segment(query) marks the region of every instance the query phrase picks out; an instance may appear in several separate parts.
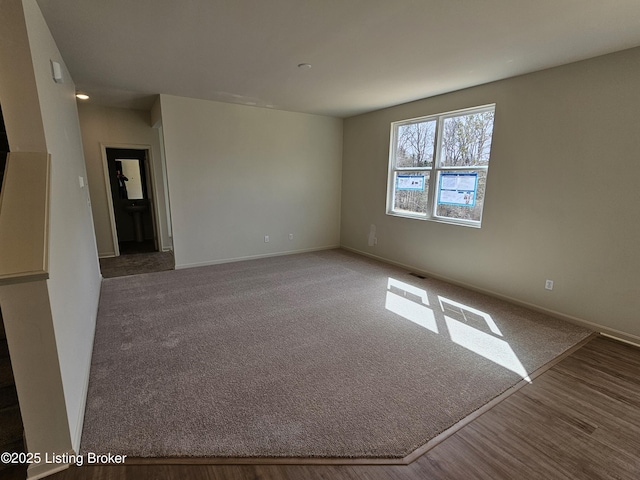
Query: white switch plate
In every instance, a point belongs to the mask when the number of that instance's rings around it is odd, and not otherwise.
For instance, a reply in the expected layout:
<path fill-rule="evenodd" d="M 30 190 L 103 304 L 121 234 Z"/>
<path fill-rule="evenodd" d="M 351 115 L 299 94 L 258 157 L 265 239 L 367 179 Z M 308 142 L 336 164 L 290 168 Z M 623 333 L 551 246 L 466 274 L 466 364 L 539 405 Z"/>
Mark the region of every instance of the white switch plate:
<path fill-rule="evenodd" d="M 553 280 L 546 280 L 545 283 L 545 289 L 549 290 L 553 290 L 554 283 Z"/>

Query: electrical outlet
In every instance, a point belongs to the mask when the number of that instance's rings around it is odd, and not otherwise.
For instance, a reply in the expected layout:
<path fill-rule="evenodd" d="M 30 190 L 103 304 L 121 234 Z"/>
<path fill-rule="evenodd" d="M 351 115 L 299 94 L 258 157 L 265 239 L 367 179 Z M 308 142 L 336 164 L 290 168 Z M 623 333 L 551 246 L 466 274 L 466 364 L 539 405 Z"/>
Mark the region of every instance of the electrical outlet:
<path fill-rule="evenodd" d="M 294 235 L 295 234 L 291 233 L 289 235 L 289 240 L 293 240 L 294 239 Z"/>
<path fill-rule="evenodd" d="M 264 241 L 265 243 L 269 243 L 270 239 L 268 235 L 265 235 L 264 237 Z"/>
<path fill-rule="evenodd" d="M 545 289 L 549 290 L 553 290 L 554 282 L 553 280 L 546 280 L 545 283 Z"/>

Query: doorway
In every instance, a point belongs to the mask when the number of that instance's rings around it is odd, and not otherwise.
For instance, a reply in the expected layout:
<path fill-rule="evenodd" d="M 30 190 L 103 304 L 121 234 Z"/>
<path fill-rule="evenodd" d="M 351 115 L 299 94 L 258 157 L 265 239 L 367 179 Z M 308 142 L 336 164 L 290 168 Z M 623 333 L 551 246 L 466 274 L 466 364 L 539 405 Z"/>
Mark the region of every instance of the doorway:
<path fill-rule="evenodd" d="M 157 228 L 155 218 L 155 205 L 149 165 L 149 153 L 147 149 L 125 148 L 115 148 L 107 147 L 106 152 L 108 179 L 112 200 L 115 235 L 120 255 L 158 252 Z"/>

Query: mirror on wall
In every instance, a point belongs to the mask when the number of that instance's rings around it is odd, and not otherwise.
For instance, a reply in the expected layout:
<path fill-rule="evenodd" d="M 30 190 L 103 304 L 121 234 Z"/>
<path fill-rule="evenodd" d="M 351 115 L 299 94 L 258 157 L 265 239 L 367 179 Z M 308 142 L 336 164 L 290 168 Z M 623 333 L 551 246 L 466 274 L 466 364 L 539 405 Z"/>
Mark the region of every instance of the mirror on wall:
<path fill-rule="evenodd" d="M 143 181 L 140 161 L 137 159 L 116 159 L 116 175 L 118 183 L 119 194 L 121 199 L 138 200 L 144 199 Z"/>

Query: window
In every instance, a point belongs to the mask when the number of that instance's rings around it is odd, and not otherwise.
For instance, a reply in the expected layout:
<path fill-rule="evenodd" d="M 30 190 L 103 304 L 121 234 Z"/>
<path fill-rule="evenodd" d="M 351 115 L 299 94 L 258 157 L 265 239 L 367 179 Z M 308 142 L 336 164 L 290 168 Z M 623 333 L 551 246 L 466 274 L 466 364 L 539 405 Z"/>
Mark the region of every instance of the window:
<path fill-rule="evenodd" d="M 441 221 L 479 227 L 481 223 L 492 139 L 495 105 L 481 107 L 392 123 L 387 210 L 388 214 L 413 218 Z"/>

